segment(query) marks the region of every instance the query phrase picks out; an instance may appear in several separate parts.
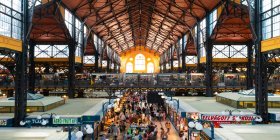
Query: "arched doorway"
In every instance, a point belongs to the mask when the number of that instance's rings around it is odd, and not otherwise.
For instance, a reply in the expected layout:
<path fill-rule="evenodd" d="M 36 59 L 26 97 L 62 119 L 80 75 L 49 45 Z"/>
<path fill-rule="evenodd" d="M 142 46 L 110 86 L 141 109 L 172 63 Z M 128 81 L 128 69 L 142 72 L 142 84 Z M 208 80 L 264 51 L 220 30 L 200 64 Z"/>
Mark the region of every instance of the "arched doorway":
<path fill-rule="evenodd" d="M 151 62 L 150 61 L 147 65 L 147 73 L 154 73 L 154 64 Z"/>

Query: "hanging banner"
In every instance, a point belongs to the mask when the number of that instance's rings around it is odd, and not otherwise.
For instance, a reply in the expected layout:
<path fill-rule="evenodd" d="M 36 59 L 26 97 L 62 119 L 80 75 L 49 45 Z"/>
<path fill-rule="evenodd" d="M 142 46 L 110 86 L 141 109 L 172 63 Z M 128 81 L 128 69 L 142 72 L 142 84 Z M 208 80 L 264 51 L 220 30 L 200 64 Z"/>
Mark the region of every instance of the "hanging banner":
<path fill-rule="evenodd" d="M 202 114 L 201 117 L 202 120 L 213 121 L 245 121 L 247 122 L 255 120 L 258 116 L 254 115 L 243 115 L 245 116 L 235 115 L 230 116 L 228 115 L 210 115 Z"/>
<path fill-rule="evenodd" d="M 204 120 L 208 121 L 213 122 L 214 126 L 218 128 L 219 128 L 221 124 L 233 124 L 240 123 L 244 124 L 247 123 L 251 123 L 256 120 L 257 117 L 260 117 L 256 115 L 242 115 L 244 116 L 238 115 L 230 115 L 232 116 L 227 115 L 223 115 L 207 114 L 201 114 L 201 119 Z"/>

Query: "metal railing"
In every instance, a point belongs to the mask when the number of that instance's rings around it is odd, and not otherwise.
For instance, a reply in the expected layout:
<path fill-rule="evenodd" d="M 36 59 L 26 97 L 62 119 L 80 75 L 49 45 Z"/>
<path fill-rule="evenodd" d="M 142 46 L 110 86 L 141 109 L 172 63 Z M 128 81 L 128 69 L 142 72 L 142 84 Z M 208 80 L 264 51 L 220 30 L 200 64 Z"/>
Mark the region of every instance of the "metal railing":
<path fill-rule="evenodd" d="M 77 78 L 74 82 L 76 88 L 173 88 L 206 89 L 206 82 L 203 73 L 197 74 L 193 73 L 189 74 L 179 74 L 175 73 L 171 74 L 123 74 L 125 75 L 119 74 L 104 74 L 91 74 L 91 76 L 81 78 Z M 219 77 L 215 80 L 211 81 L 213 84 L 213 88 L 218 89 L 246 89 L 246 80 L 243 78 L 226 78 Z M 56 78 L 53 76 L 45 76 L 48 78 L 40 78 L 35 80 L 35 88 L 63 88 L 68 89 L 68 78 Z M 271 90 L 280 89 L 280 85 L 277 79 L 270 79 L 268 82 L 268 89 Z M 14 82 L 10 81 L 8 82 L 4 80 L 0 81 L 0 89 L 5 89 L 14 88 Z"/>

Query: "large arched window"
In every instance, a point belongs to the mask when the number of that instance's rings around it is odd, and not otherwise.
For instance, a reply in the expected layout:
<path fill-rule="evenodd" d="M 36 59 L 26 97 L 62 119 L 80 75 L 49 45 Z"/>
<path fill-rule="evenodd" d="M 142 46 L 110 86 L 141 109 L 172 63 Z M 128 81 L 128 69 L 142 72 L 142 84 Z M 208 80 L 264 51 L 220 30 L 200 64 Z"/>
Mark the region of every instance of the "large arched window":
<path fill-rule="evenodd" d="M 150 61 L 147 65 L 147 73 L 154 73 L 154 64 L 151 62 Z"/>
<path fill-rule="evenodd" d="M 130 62 L 129 61 L 126 65 L 126 73 L 133 73 L 133 64 Z"/>
<path fill-rule="evenodd" d="M 145 70 L 145 56 L 142 54 L 137 54 L 135 57 L 135 70 Z"/>

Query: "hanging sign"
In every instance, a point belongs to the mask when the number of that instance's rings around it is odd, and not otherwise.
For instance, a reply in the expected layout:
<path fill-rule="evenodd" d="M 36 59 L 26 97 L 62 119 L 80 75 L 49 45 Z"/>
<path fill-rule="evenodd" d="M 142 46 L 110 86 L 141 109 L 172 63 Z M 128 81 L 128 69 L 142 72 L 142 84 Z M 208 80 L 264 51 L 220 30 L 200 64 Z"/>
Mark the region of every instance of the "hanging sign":
<path fill-rule="evenodd" d="M 242 116 L 234 115 L 231 116 L 227 115 L 208 115 L 202 114 L 201 117 L 202 120 L 213 121 L 245 121 L 249 122 L 247 121 L 252 121 L 256 119 L 257 116 L 255 115 L 246 115 Z"/>
<path fill-rule="evenodd" d="M 237 124 L 243 123 L 241 124 L 249 123 L 253 123 L 254 119 L 255 121 L 257 117 L 258 117 L 260 116 L 252 115 L 243 115 L 245 116 L 235 115 L 230 116 L 228 115 L 220 115 L 206 114 L 202 114 L 201 117 L 202 120 L 207 120 L 205 121 L 213 122 L 214 126 L 214 127 L 219 128 L 221 127 L 221 124 L 234 124 L 239 123 Z"/>
<path fill-rule="evenodd" d="M 67 125 L 78 124 L 79 123 L 78 118 L 58 118 L 60 119 L 53 118 L 53 124 L 56 125 Z"/>

